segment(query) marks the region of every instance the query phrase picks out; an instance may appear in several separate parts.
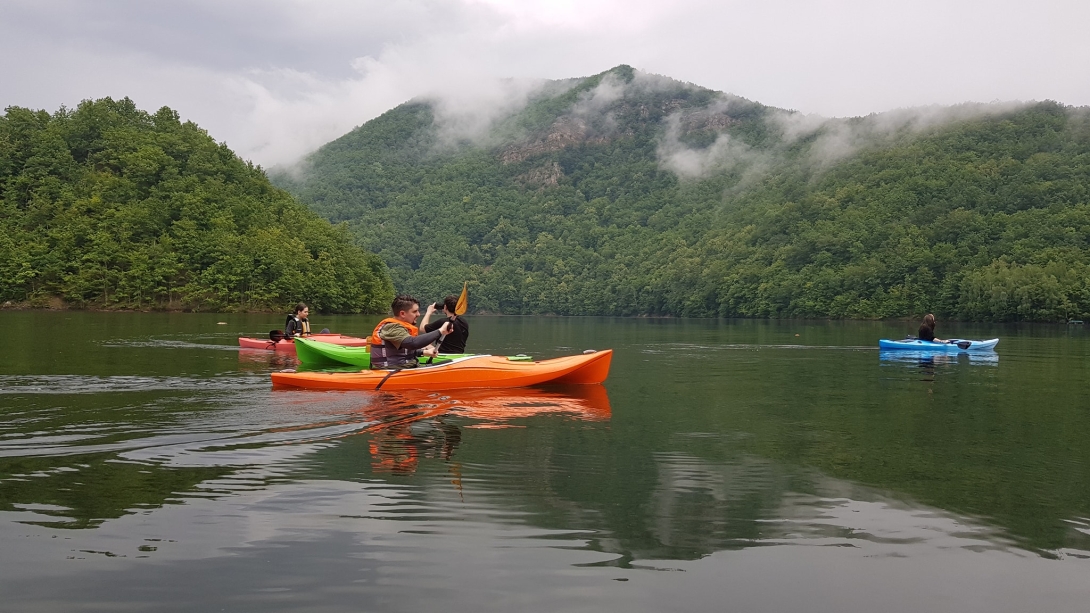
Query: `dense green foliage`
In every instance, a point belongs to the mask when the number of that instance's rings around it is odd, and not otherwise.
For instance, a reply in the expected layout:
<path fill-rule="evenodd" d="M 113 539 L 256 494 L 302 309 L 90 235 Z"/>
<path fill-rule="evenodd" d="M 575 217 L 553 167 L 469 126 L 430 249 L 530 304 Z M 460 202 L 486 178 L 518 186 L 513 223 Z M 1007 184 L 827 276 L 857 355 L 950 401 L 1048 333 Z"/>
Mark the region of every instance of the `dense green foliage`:
<path fill-rule="evenodd" d="M 542 92 L 518 113 L 497 122 L 486 137 L 452 144 L 430 103 L 403 104 L 310 155 L 303 178 L 273 177 L 324 217 L 350 223 L 360 242 L 387 261 L 398 287 L 431 298 L 452 292 L 469 279 L 472 309 L 508 313 L 785 317 L 903 317 L 932 311 L 944 317 L 1005 320 L 1058 320 L 1090 314 L 1088 237 L 1090 232 L 1090 122 L 1086 111 L 1050 103 L 958 114 L 928 127 L 910 126 L 875 132 L 883 117 L 830 121 L 804 136 L 790 135 L 785 120 L 799 115 L 623 68 Z M 839 157 L 822 156 L 837 131 L 855 135 L 851 151 Z"/>
<path fill-rule="evenodd" d="M 176 113 L 165 106 L 153 115 L 138 110 L 130 99 L 117 100 L 84 101 L 74 112 L 63 108 L 54 114 L 12 106 L 0 120 L 0 217 L 6 230 L 0 236 L 0 300 L 40 305 L 59 298 L 72 305 L 104 308 L 279 309 L 302 299 L 321 310 L 344 312 L 382 312 L 393 290 L 381 260 L 353 244 L 345 226 L 333 227 L 270 183 L 262 170 L 242 160 L 191 122 L 182 123 Z"/>

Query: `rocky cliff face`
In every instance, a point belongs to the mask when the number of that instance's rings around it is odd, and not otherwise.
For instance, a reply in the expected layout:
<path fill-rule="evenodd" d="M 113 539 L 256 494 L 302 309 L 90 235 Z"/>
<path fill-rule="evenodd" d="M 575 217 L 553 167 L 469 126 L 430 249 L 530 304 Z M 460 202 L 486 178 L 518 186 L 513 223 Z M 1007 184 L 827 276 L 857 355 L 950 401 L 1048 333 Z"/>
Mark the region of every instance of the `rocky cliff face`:
<path fill-rule="evenodd" d="M 521 162 L 527 159 L 547 153 L 559 151 L 569 147 L 584 144 L 600 144 L 608 142 L 609 138 L 603 135 L 592 137 L 586 120 L 576 117 L 562 117 L 556 120 L 545 135 L 531 142 L 515 144 L 508 147 L 500 154 L 499 159 L 505 165 Z"/>
<path fill-rule="evenodd" d="M 532 169 L 525 173 L 519 175 L 514 179 L 522 186 L 528 188 L 536 188 L 543 189 L 549 187 L 556 187 L 561 179 L 564 175 L 560 165 L 554 161 Z"/>
<path fill-rule="evenodd" d="M 653 137 L 672 125 L 681 141 L 709 142 L 744 120 L 734 111 L 748 109 L 754 105 L 747 101 L 669 79 L 632 71 L 624 78 L 617 76 L 618 69 L 595 77 L 594 87 L 587 87 L 576 95 L 566 94 L 571 100 L 544 129 L 532 130 L 528 135 L 500 147 L 497 160 L 504 166 L 518 164 L 534 158 L 580 146 L 604 145 L 622 139 L 640 135 Z M 518 176 L 520 183 L 550 185 L 555 172 L 536 169 Z"/>

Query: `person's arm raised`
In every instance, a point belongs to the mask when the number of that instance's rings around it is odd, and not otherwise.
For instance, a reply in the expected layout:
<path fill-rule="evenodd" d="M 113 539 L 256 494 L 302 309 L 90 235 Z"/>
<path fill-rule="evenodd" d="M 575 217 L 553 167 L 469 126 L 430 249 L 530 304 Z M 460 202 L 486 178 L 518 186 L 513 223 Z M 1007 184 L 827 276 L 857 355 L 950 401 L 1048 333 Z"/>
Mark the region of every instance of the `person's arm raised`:
<path fill-rule="evenodd" d="M 423 316 L 421 319 L 420 329 L 424 329 L 424 328 L 429 322 L 432 316 L 436 311 L 434 303 L 429 303 Z"/>

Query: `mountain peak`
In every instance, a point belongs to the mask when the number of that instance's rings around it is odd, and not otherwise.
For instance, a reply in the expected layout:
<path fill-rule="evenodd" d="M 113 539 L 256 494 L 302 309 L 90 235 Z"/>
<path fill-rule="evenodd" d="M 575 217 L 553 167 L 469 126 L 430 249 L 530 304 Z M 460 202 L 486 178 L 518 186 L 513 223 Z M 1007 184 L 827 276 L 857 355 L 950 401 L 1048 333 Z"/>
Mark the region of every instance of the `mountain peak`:
<path fill-rule="evenodd" d="M 1053 319 L 1090 313 L 1084 279 L 1090 278 L 1090 240 L 1084 219 L 1090 146 L 1086 115 L 1052 105 L 971 105 L 910 109 L 845 120 L 791 112 L 622 65 L 589 77 L 510 86 L 486 106 L 433 98 L 400 106 L 314 153 L 304 180 L 285 185 L 322 215 L 349 223 L 360 242 L 384 258 L 399 289 L 423 296 L 447 295 L 468 278 L 475 308 L 492 312 L 621 315 L 895 317 L 930 311 L 955 317 Z M 989 287 L 1003 287 L 1002 296 L 1043 296 L 1038 302 L 1001 299 Z M 1062 287 L 1046 296 L 1033 287 Z"/>

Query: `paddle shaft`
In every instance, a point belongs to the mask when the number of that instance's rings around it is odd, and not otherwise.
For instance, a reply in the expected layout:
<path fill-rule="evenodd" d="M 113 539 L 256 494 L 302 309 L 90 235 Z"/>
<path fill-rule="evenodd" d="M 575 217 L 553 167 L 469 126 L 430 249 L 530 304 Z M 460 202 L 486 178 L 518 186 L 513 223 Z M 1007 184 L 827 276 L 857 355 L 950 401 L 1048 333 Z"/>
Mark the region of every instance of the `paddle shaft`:
<path fill-rule="evenodd" d="M 447 335 L 441 332 L 440 338 L 433 344 L 437 349 L 441 346 L 444 340 Z M 434 360 L 434 356 L 430 356 L 426 362 L 428 365 L 432 364 Z M 453 318 L 448 320 L 453 330 Z"/>

